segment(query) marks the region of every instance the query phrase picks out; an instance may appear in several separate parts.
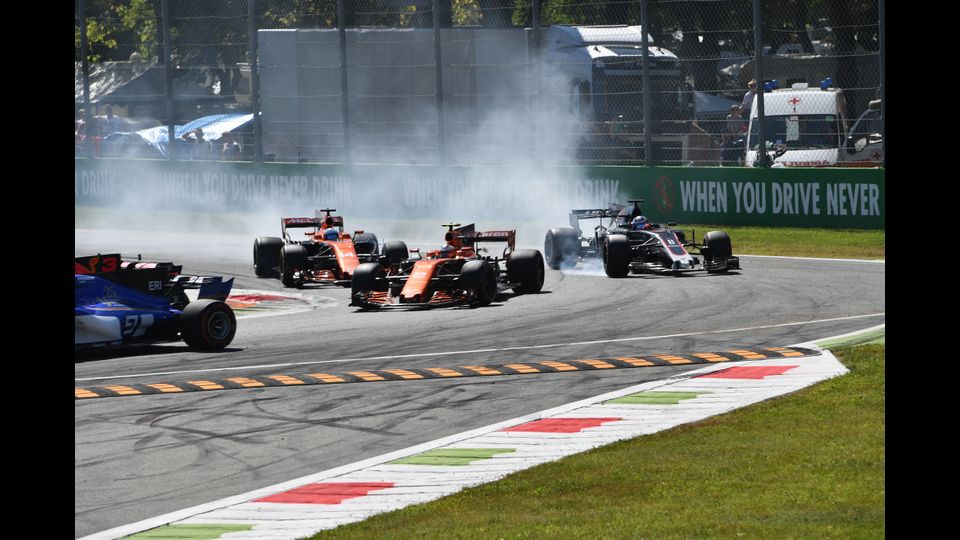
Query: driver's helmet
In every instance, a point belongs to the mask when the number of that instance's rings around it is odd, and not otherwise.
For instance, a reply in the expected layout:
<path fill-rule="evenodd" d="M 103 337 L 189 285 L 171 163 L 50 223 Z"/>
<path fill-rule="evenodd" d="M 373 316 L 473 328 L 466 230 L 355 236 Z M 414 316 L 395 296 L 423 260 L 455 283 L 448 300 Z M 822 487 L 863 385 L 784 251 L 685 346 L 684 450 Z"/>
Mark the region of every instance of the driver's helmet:
<path fill-rule="evenodd" d="M 324 239 L 330 241 L 334 241 L 339 238 L 339 234 L 336 228 L 330 228 L 324 229 L 323 234 Z"/>
<path fill-rule="evenodd" d="M 456 250 L 455 246 L 450 244 L 446 244 L 440 248 L 440 257 L 446 258 L 453 257 L 454 253 Z"/>
<path fill-rule="evenodd" d="M 648 220 L 646 217 L 641 215 L 634 218 L 631 223 L 631 228 L 634 230 L 643 230 L 651 228 L 652 224 Z"/>

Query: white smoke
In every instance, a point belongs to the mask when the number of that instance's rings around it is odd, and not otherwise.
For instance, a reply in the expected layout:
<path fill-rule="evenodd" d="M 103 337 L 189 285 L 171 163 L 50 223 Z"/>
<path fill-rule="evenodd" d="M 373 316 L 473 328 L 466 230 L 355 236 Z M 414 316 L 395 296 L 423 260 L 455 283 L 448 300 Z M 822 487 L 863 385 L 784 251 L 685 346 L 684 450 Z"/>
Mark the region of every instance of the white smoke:
<path fill-rule="evenodd" d="M 456 55 L 474 46 L 474 62 L 484 60 L 475 51 L 483 48 L 491 61 L 518 49 L 516 32 L 480 35 L 467 44 L 451 42 L 445 52 L 445 132 L 446 165 L 438 169 L 437 118 L 432 61 L 432 43 L 409 31 L 403 39 L 425 59 L 421 68 L 389 69 L 390 49 L 397 49 L 396 34 L 367 32 L 364 39 L 378 41 L 378 47 L 349 51 L 347 60 L 355 69 L 349 92 L 358 103 L 374 106 L 378 101 L 371 98 L 392 89 L 396 97 L 407 91 L 420 97 L 394 100 L 403 108 L 351 109 L 351 123 L 360 126 L 353 131 L 352 167 L 329 168 L 301 164 L 291 177 L 290 169 L 269 165 L 225 169 L 223 164 L 178 166 L 162 162 L 125 160 L 102 164 L 106 187 L 92 187 L 85 180 L 86 171 L 78 172 L 77 191 L 108 190 L 107 205 L 77 207 L 76 240 L 78 250 L 102 241 L 104 253 L 116 244 L 127 250 L 160 246 L 172 252 L 181 249 L 239 260 L 251 259 L 252 240 L 258 236 L 280 236 L 280 218 L 312 216 L 318 208 L 333 208 L 345 218 L 346 230 L 364 229 L 384 240 L 409 240 L 411 244 L 441 243 L 445 223 L 476 223 L 477 230 L 517 229 L 519 246 L 541 248 L 547 228 L 567 226 L 570 209 L 602 207 L 621 198 L 618 180 L 589 178 L 572 162 L 584 127 L 570 111 L 569 81 L 544 63 L 538 83 L 525 56 L 485 77 L 481 68 L 458 72 Z M 329 39 L 323 31 L 300 32 L 300 40 L 292 50 L 289 43 L 270 52 L 269 39 L 260 41 L 267 60 L 263 71 L 265 152 L 290 155 L 310 156 L 312 149 L 340 143 L 343 134 L 308 136 L 311 129 L 338 119 L 339 98 L 331 81 L 318 81 L 317 72 L 331 76 Z M 475 73 L 473 82 L 457 81 L 458 74 Z M 270 57 L 290 53 L 297 50 L 296 61 Z M 324 36 L 324 43 L 309 45 L 308 37 Z M 298 96 L 299 104 L 293 108 L 285 97 Z M 385 163 L 421 163 L 417 166 L 392 166 Z M 416 62 L 395 51 L 408 65 Z"/>

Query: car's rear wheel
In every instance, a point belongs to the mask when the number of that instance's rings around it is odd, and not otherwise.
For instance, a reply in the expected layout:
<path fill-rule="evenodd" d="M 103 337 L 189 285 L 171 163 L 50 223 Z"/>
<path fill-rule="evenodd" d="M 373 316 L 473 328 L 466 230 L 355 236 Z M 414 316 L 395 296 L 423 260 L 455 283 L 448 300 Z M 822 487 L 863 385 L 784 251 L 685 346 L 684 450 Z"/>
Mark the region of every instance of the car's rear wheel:
<path fill-rule="evenodd" d="M 187 345 L 191 348 L 199 350 L 217 350 L 225 348 L 233 340 L 236 330 L 236 318 L 231 308 L 223 301 L 208 299 L 201 299 L 186 306 L 181 315 L 179 321 L 181 336 Z"/>
<path fill-rule="evenodd" d="M 383 243 L 382 255 L 386 257 L 389 265 L 395 265 L 409 258 L 409 251 L 407 245 L 402 241 L 391 241 Z"/>
<path fill-rule="evenodd" d="M 507 261 L 508 282 L 521 284 L 513 289 L 517 294 L 527 294 L 539 292 L 543 286 L 545 274 L 543 257 L 538 250 L 523 249 L 512 253 Z"/>
<path fill-rule="evenodd" d="M 282 238 L 272 237 L 259 237 L 255 239 L 253 251 L 255 272 L 258 277 L 270 277 L 274 275 L 279 264 L 280 260 L 280 252 L 284 244 Z"/>
<path fill-rule="evenodd" d="M 603 260 L 604 268 L 605 272 L 609 277 L 620 278 L 628 276 L 631 258 L 631 252 L 629 240 L 626 235 L 616 234 L 612 234 L 605 237 L 604 241 Z"/>
<path fill-rule="evenodd" d="M 357 254 L 376 254 L 379 250 L 379 244 L 376 235 L 372 233 L 358 233 L 353 238 L 354 247 Z"/>
<path fill-rule="evenodd" d="M 307 263 L 307 257 L 306 250 L 301 244 L 287 244 L 282 247 L 280 254 L 280 261 L 281 281 L 285 287 L 295 287 L 296 283 L 294 279 L 294 271 L 306 269 Z"/>
<path fill-rule="evenodd" d="M 567 228 L 549 229 L 545 237 L 544 248 L 544 254 L 547 266 L 553 269 L 565 269 L 574 267 L 578 261 L 580 253 L 580 237 L 574 229 Z"/>

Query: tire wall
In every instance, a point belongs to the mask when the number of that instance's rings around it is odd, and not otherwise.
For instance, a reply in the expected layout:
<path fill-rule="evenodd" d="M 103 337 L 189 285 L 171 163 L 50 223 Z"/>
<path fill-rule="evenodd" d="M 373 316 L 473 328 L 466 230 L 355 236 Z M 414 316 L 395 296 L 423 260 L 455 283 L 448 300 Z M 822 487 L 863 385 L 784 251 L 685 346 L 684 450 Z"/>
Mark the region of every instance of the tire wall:
<path fill-rule="evenodd" d="M 285 216 L 300 212 L 310 216 L 319 204 L 337 208 L 339 212 L 363 218 L 404 218 L 468 205 L 477 218 L 548 218 L 565 227 L 569 209 L 605 207 L 611 202 L 625 203 L 627 198 L 643 198 L 643 212 L 654 221 L 692 224 L 884 229 L 884 169 L 760 169 L 724 167 L 467 167 L 264 163 L 178 162 L 139 160 L 76 159 L 75 164 L 75 205 L 79 207 L 118 207 L 157 210 L 194 210 L 206 212 L 241 212 L 268 207 L 284 209 Z"/>

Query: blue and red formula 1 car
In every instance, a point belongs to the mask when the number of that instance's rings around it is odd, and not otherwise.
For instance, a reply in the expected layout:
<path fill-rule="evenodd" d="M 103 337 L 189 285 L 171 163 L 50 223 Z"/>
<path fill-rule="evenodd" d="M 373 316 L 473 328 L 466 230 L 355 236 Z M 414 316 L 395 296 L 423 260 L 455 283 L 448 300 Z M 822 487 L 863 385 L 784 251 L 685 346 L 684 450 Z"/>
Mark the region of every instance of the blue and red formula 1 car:
<path fill-rule="evenodd" d="M 236 330 L 236 317 L 225 301 L 232 287 L 233 279 L 225 281 L 220 277 L 180 275 L 181 266 L 166 262 L 123 261 L 119 254 L 80 257 L 75 259 L 75 345 L 77 349 L 108 346 L 178 341 L 183 340 L 192 350 L 221 350 L 233 340 Z M 191 301 L 183 289 L 199 289 L 197 300 Z"/>
<path fill-rule="evenodd" d="M 498 292 L 511 288 L 516 294 L 537 293 L 542 289 L 545 275 L 543 257 L 538 250 L 515 249 L 516 230 L 494 231 L 475 231 L 473 223 L 462 227 L 457 223 L 446 224 L 445 243 L 440 249 L 428 251 L 424 257 L 415 249 L 416 257 L 410 257 L 405 242 L 386 242 L 380 262 L 365 263 L 358 266 L 353 276 L 351 304 L 365 310 L 393 308 L 431 308 L 457 305 L 482 306 L 490 304 Z M 506 243 L 502 256 L 486 256 L 482 243 Z"/>

